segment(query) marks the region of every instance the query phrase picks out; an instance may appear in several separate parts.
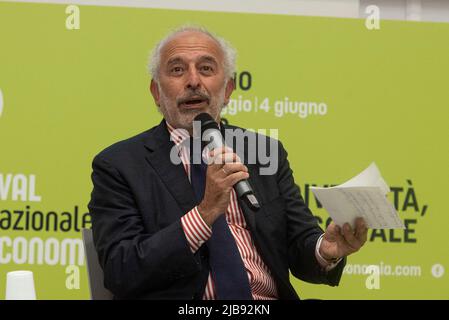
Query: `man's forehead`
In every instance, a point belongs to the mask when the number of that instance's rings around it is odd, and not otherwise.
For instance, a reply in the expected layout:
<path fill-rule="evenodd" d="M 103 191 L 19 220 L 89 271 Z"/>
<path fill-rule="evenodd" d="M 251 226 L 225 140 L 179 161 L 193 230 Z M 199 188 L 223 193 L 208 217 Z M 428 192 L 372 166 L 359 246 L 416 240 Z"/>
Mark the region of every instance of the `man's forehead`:
<path fill-rule="evenodd" d="M 191 31 L 184 32 L 181 32 L 168 41 L 164 46 L 161 53 L 162 60 L 166 62 L 176 57 L 180 57 L 184 55 L 189 55 L 201 57 L 201 56 L 210 58 L 214 58 L 219 61 L 223 58 L 223 53 L 217 42 L 212 38 L 204 33 Z"/>

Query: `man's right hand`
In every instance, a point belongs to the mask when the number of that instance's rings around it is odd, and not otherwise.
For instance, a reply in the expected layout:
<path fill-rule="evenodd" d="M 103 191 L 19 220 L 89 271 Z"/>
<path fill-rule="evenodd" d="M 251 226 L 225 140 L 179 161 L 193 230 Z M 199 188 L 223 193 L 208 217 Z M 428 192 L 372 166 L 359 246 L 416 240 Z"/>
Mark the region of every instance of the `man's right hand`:
<path fill-rule="evenodd" d="M 210 159 L 206 175 L 206 183 L 204 196 L 201 202 L 198 206 L 198 210 L 205 222 L 211 227 L 214 222 L 220 215 L 225 213 L 230 201 L 230 194 L 233 187 L 238 181 L 249 178 L 248 170 L 246 166 L 242 164 L 240 158 L 228 147 L 220 147 L 209 152 Z"/>

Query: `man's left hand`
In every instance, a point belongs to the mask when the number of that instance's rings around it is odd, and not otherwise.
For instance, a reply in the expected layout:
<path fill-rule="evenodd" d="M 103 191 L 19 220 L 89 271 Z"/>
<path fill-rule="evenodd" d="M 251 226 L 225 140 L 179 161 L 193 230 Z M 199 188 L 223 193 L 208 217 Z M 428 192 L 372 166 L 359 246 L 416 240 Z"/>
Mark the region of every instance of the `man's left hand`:
<path fill-rule="evenodd" d="M 347 223 L 341 228 L 333 222 L 328 226 L 322 240 L 319 250 L 321 256 L 325 259 L 331 261 L 351 254 L 358 251 L 365 243 L 367 239 L 367 232 L 368 230 L 365 222 L 363 218 L 357 218 L 355 222 L 355 230 Z"/>

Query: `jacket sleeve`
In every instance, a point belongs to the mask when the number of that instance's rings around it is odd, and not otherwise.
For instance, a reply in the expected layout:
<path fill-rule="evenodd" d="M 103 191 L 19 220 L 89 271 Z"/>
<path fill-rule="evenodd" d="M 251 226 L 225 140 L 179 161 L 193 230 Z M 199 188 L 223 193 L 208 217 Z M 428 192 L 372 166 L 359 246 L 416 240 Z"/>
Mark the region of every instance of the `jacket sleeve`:
<path fill-rule="evenodd" d="M 339 283 L 346 260 L 342 259 L 338 265 L 330 271 L 326 271 L 318 262 L 315 253 L 316 245 L 319 238 L 323 233 L 311 211 L 306 205 L 301 196 L 299 188 L 295 183 L 292 170 L 287 159 L 287 152 L 279 141 L 279 156 L 278 185 L 286 206 L 287 224 L 288 257 L 290 270 L 294 276 L 306 282 L 327 284 L 335 287 Z"/>
<path fill-rule="evenodd" d="M 99 261 L 103 269 L 105 286 L 118 298 L 132 298 L 144 291 L 153 291 L 166 288 L 178 279 L 191 275 L 202 269 L 199 259 L 191 251 L 181 224 L 179 220 L 152 234 L 146 232 L 142 222 L 142 215 L 139 211 L 130 188 L 117 169 L 102 157 L 98 156 L 93 161 L 93 171 L 92 175 L 93 189 L 88 207 L 92 217 L 92 227 L 94 242 L 98 253 Z"/>

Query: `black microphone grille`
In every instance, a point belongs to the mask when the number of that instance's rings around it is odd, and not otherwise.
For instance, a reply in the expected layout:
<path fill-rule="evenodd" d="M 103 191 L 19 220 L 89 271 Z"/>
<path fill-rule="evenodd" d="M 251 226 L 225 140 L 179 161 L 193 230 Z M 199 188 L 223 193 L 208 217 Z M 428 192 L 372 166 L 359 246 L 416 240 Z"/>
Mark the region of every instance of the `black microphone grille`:
<path fill-rule="evenodd" d="M 201 125 L 201 131 L 203 132 L 208 129 L 215 129 L 219 130 L 218 124 L 215 121 L 210 114 L 206 113 L 201 113 L 194 118 L 194 121 L 200 121 Z"/>

